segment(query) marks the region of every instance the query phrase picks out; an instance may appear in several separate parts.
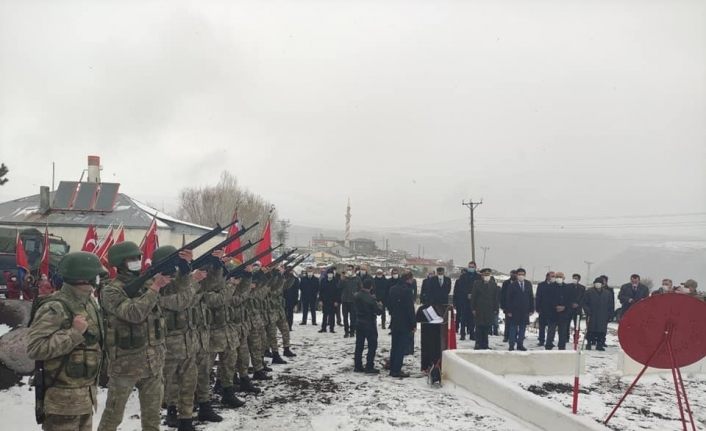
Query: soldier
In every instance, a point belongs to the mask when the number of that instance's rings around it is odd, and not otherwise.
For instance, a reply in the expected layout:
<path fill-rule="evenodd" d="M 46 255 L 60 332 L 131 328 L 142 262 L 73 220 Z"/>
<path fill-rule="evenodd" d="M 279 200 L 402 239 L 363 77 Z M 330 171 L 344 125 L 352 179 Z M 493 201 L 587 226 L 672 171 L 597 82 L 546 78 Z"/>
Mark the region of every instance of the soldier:
<path fill-rule="evenodd" d="M 252 291 L 250 296 L 245 302 L 246 312 L 251 328 L 248 334 L 247 340 L 249 353 L 254 372 L 253 377 L 254 380 L 272 380 L 271 376 L 267 375 L 267 369 L 264 363 L 264 354 L 266 334 L 265 329 L 265 323 L 262 313 L 262 300 L 263 294 L 266 290 L 265 285 L 270 277 L 262 269 L 259 261 L 252 266 Z M 241 378 L 247 373 L 247 359 L 240 356 L 238 365 Z"/>
<path fill-rule="evenodd" d="M 236 397 L 232 385 L 233 376 L 231 371 L 235 368 L 236 352 L 239 345 L 239 338 L 236 334 L 233 326 L 229 320 L 229 311 L 235 289 L 234 283 L 227 283 L 224 276 L 223 265 L 220 259 L 222 252 L 217 252 L 216 256 L 209 262 L 207 278 L 203 281 L 205 291 L 215 293 L 209 299 L 209 307 L 211 314 L 211 321 L 209 347 L 211 354 L 209 371 L 218 353 L 219 361 L 216 386 L 218 392 L 222 391 L 221 403 L 227 407 L 235 408 L 243 406 L 244 402 Z"/>
<path fill-rule="evenodd" d="M 167 353 L 164 370 L 165 400 L 167 407 L 166 424 L 171 427 L 178 427 L 178 431 L 191 431 L 195 429 L 192 423 L 194 393 L 197 382 L 196 354 L 199 347 L 194 306 L 195 300 L 200 298 L 195 296 L 199 281 L 206 277 L 205 271 L 196 271 L 190 276 L 190 268 L 188 264 L 192 259 L 192 252 L 188 250 L 181 253 L 175 279 L 161 290 L 159 303 L 163 311 L 166 324 L 166 343 Z M 154 252 L 153 261 L 157 262 L 177 251 L 174 246 L 162 246 Z"/>
<path fill-rule="evenodd" d="M 267 280 L 263 287 L 257 294 L 261 305 L 260 310 L 265 326 L 266 341 L 264 340 L 265 351 L 264 356 L 272 357 L 272 364 L 288 364 L 279 354 L 277 339 L 277 321 L 279 318 L 278 307 L 273 300 L 273 292 L 280 292 L 279 298 L 281 298 L 281 293 L 285 280 L 280 268 L 272 270 L 265 270 Z"/>
<path fill-rule="evenodd" d="M 252 326 L 249 319 L 246 304 L 253 290 L 255 285 L 252 281 L 252 267 L 248 266 L 245 270 L 242 283 L 238 283 L 233 298 L 232 312 L 234 317 L 233 322 L 238 328 L 239 344 L 235 366 L 237 369 L 239 376 L 233 375 L 233 384 L 238 383 L 239 391 L 258 394 L 262 391 L 252 384 L 247 372 L 250 359 L 250 351 L 248 345 L 248 339 Z M 234 266 L 228 269 L 232 270 Z"/>
<path fill-rule="evenodd" d="M 43 382 L 37 382 L 45 387 L 43 429 L 47 431 L 58 430 L 69 430 L 92 431 L 92 410 L 96 408 L 97 382 L 102 359 L 103 339 L 103 322 L 96 303 L 92 296 L 93 289 L 97 284 L 99 274 L 108 274 L 94 254 L 85 252 L 68 253 L 59 263 L 58 270 L 64 280 L 63 289 L 44 299 L 37 310 L 29 330 L 27 353 L 31 359 L 44 362 L 46 376 Z"/>
<path fill-rule="evenodd" d="M 126 402 L 134 387 L 138 387 L 140 406 L 142 431 L 158 431 L 160 423 L 160 410 L 163 394 L 163 371 L 165 356 L 165 324 L 159 304 L 159 291 L 171 281 L 170 277 L 159 274 L 142 286 L 135 296 L 129 296 L 124 287 L 139 276 L 141 267 L 141 252 L 134 242 L 124 242 L 112 246 L 108 251 L 108 263 L 117 268 L 117 277 L 101 290 L 101 303 L 106 323 L 105 343 L 108 354 L 108 394 L 105 409 L 98 428 L 99 431 L 115 431 L 122 421 Z"/>
<path fill-rule="evenodd" d="M 276 333 L 277 328 L 282 335 L 283 351 L 284 356 L 289 357 L 297 356 L 291 351 L 289 325 L 288 324 L 283 304 L 284 298 L 284 292 L 290 289 L 297 280 L 293 273 L 293 267 L 289 266 L 285 269 L 284 275 L 280 275 L 277 281 L 272 283 L 267 299 L 269 302 L 269 318 L 276 329 L 273 331 L 269 340 L 269 346 L 272 352 L 273 364 L 286 363 L 279 354 L 278 349 L 278 343 Z"/>

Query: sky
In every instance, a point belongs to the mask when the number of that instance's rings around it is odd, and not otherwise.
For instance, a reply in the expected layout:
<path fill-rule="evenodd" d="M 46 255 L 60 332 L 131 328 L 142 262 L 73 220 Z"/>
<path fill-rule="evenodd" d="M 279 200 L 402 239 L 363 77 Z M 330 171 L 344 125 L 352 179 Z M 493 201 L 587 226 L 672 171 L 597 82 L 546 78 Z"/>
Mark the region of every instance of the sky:
<path fill-rule="evenodd" d="M 120 182 L 122 193 L 174 210 L 181 188 L 214 184 L 223 169 L 234 173 L 241 184 L 276 204 L 280 215 L 299 225 L 342 228 L 347 198 L 352 199 L 353 227 L 445 226 L 465 229 L 469 211 L 460 204 L 463 199 L 484 200 L 477 213 L 479 230 L 577 230 L 606 233 L 634 231 L 678 237 L 706 236 L 706 2 L 700 1 L 348 1 L 149 1 L 53 2 L 0 0 L 0 160 L 10 167 L 10 182 L 0 188 L 0 201 L 37 193 L 39 186 L 51 184 L 51 163 L 56 162 L 57 180 L 78 180 L 89 153 L 102 156 L 102 180 Z"/>

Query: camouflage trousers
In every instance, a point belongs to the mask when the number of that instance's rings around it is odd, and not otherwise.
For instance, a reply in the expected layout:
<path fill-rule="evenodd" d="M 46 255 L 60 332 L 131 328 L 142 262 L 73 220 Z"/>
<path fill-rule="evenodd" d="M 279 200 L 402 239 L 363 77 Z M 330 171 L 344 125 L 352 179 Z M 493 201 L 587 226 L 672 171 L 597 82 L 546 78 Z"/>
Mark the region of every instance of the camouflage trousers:
<path fill-rule="evenodd" d="M 160 431 L 160 417 L 163 394 L 163 373 L 147 377 L 125 376 L 110 376 L 108 384 L 108 395 L 106 405 L 97 431 L 116 431 L 123 418 L 126 403 L 134 387 L 137 387 L 140 405 L 141 429 L 145 431 Z"/>
<path fill-rule="evenodd" d="M 290 348 L 290 335 L 289 326 L 283 309 L 281 313 L 276 313 L 270 316 L 270 323 L 268 326 L 267 334 L 268 338 L 268 347 L 274 351 L 278 351 L 277 329 L 281 333 L 283 348 Z"/>
<path fill-rule="evenodd" d="M 196 393 L 196 401 L 199 403 L 207 402 L 211 400 L 210 385 L 210 375 L 214 362 L 216 354 L 204 350 L 200 350 L 196 357 L 197 378 Z"/>
<path fill-rule="evenodd" d="M 247 335 L 247 343 L 251 363 L 255 372 L 262 370 L 264 367 L 264 356 L 266 335 L 264 326 L 253 325 L 253 326 Z M 240 370 L 244 369 L 247 373 L 247 357 L 241 355 L 239 359 L 243 365 L 238 366 Z"/>
<path fill-rule="evenodd" d="M 238 348 L 237 353 L 236 367 L 240 377 L 243 377 L 247 376 L 248 366 L 250 358 L 250 352 L 248 344 L 248 340 L 250 331 L 243 326 L 240 332 L 240 344 Z"/>
<path fill-rule="evenodd" d="M 69 416 L 65 415 L 61 415 L 47 414 L 42 426 L 43 431 L 92 431 L 92 414 L 78 415 Z"/>
<path fill-rule="evenodd" d="M 194 395 L 197 385 L 198 372 L 196 364 L 196 357 L 192 355 L 189 357 L 177 359 L 173 359 L 168 356 L 165 361 L 164 372 L 164 400 L 167 406 L 177 406 L 178 418 L 183 419 L 191 419 L 193 412 L 193 407 Z"/>

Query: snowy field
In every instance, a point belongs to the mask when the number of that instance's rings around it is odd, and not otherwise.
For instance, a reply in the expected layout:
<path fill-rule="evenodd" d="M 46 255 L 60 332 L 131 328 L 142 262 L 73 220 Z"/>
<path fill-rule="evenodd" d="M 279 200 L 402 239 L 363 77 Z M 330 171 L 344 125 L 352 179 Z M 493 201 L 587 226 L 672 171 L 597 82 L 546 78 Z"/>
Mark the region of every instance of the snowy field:
<path fill-rule="evenodd" d="M 419 371 L 419 340 L 417 335 L 415 357 L 406 357 L 404 369 L 412 373 L 412 379 L 392 379 L 384 373 L 374 376 L 353 373 L 353 359 L 354 339 L 344 339 L 342 328 L 335 334 L 318 334 L 319 327 L 298 325 L 299 316 L 295 316 L 293 336 L 293 350 L 299 355 L 287 365 L 274 366 L 274 380 L 260 386 L 265 390 L 261 396 L 245 396 L 247 406 L 234 410 L 220 410 L 226 419 L 220 424 L 197 424 L 199 429 L 216 430 L 248 429 L 261 430 L 338 430 L 342 431 L 409 430 L 537 430 L 520 419 L 510 416 L 503 410 L 465 391 L 451 387 L 433 388 L 428 386 L 425 378 Z M 680 430 L 671 381 L 659 376 L 647 376 L 612 420 L 611 428 L 618 430 Z M 582 376 L 582 393 L 580 403 L 580 413 L 600 420 L 605 417 L 630 382 L 630 378 L 620 378 L 615 374 L 616 364 L 617 340 L 612 333 L 607 352 L 587 352 L 587 375 Z M 6 423 L 12 426 L 8 429 L 39 430 L 33 419 L 33 394 L 26 385 L 0 392 L 0 401 Z M 570 408 L 572 378 L 510 376 L 506 378 L 528 390 Z M 706 382 L 703 375 L 698 379 L 685 377 L 693 408 L 700 427 L 706 426 Z M 129 402 L 122 430 L 140 430 L 138 400 L 134 393 Z M 378 363 L 389 354 L 390 339 L 387 330 L 379 330 Z M 95 430 L 107 393 L 101 389 L 99 397 L 99 411 L 94 421 Z M 506 349 L 501 337 L 491 337 L 492 348 Z M 536 332 L 530 332 L 526 345 L 532 349 L 536 348 Z M 472 341 L 459 341 L 459 348 L 472 348 Z"/>

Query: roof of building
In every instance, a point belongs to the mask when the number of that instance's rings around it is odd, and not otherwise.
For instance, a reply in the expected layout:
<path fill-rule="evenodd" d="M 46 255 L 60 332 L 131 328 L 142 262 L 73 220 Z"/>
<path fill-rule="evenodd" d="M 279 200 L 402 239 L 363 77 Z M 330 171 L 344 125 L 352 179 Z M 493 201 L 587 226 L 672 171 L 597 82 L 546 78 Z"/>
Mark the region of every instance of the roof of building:
<path fill-rule="evenodd" d="M 122 223 L 127 229 L 147 229 L 153 218 L 156 218 L 158 227 L 164 229 L 171 229 L 177 233 L 194 234 L 202 233 L 210 228 L 177 219 L 157 210 L 122 193 L 118 193 L 113 209 L 110 213 L 51 210 L 46 214 L 40 213 L 40 195 L 38 194 L 0 203 L 0 225 L 25 226 L 36 226 L 40 227 L 47 225 L 61 227 L 84 227 L 90 225 L 94 225 L 98 227 L 106 227 L 112 224 L 116 226 Z M 49 201 L 53 200 L 52 194 Z"/>

